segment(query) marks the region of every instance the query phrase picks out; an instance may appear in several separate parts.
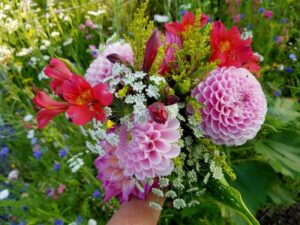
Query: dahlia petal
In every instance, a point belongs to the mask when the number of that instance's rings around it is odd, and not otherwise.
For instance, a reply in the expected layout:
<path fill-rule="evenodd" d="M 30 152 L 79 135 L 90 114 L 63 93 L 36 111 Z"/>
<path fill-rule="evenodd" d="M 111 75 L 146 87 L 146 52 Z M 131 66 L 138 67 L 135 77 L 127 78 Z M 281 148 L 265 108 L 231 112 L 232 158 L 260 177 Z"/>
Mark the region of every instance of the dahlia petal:
<path fill-rule="evenodd" d="M 174 142 L 178 141 L 180 137 L 180 133 L 176 130 L 172 129 L 166 129 L 160 132 L 161 136 L 161 138 L 170 142 Z"/>
<path fill-rule="evenodd" d="M 180 147 L 176 145 L 172 145 L 171 148 L 171 150 L 169 152 L 165 153 L 164 152 L 164 157 L 169 158 L 174 158 L 178 156 L 179 156 L 180 152 Z"/>
<path fill-rule="evenodd" d="M 166 141 L 162 139 L 158 140 L 157 139 L 154 143 L 156 148 L 157 148 L 158 151 L 163 152 L 167 152 L 169 151 L 171 147 L 170 143 L 169 143 Z"/>
<path fill-rule="evenodd" d="M 149 151 L 149 159 L 151 163 L 152 164 L 156 165 L 160 163 L 162 160 L 162 155 L 159 153 L 155 151 L 151 151 L 150 153 Z"/>

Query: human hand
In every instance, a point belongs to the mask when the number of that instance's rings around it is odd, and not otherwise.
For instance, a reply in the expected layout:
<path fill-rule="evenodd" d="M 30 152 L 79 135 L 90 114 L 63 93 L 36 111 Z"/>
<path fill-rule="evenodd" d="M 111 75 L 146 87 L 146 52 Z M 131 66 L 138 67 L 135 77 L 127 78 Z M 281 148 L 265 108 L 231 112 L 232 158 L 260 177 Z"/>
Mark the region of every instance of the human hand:
<path fill-rule="evenodd" d="M 123 204 L 119 209 L 113 216 L 107 225 L 156 225 L 159 219 L 160 213 L 159 211 L 150 207 L 149 204 L 152 201 L 158 203 L 162 206 L 164 202 L 164 199 L 156 196 L 151 193 L 150 193 L 145 200 L 136 199 L 132 199 L 128 202 Z"/>

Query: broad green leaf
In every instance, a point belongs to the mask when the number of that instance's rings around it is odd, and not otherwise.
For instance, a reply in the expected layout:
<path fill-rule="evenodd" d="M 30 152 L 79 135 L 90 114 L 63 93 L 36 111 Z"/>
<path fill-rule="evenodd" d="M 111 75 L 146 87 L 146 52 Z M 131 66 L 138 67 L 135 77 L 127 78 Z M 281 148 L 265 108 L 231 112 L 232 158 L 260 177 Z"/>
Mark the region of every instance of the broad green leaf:
<path fill-rule="evenodd" d="M 298 117 L 300 117 L 300 113 L 296 111 L 296 108 L 298 103 L 295 101 L 291 99 L 283 98 L 276 98 L 275 102 L 274 100 L 274 105 L 269 107 L 268 112 L 269 114 L 278 118 L 283 122 L 286 123 L 292 122 L 294 120 Z"/>
<path fill-rule="evenodd" d="M 294 131 L 287 131 L 273 135 L 270 139 L 258 141 L 255 145 L 255 151 L 261 154 L 270 164 L 276 171 L 288 176 L 295 177 L 300 177 L 300 132 Z"/>
<path fill-rule="evenodd" d="M 227 184 L 226 181 L 219 181 L 214 179 L 210 179 L 206 187 L 208 192 L 214 199 L 223 204 L 233 209 L 242 215 L 243 218 L 247 221 L 249 225 L 259 225 L 259 223 L 249 210 L 243 201 L 243 200 L 239 191 L 232 187 Z"/>
<path fill-rule="evenodd" d="M 232 165 L 237 178 L 231 185 L 239 190 L 246 204 L 253 213 L 263 204 L 267 203 L 269 200 L 269 196 L 277 204 L 283 203 L 287 203 L 287 199 L 285 199 L 278 197 L 275 200 L 276 193 L 284 193 L 288 196 L 290 196 L 290 193 L 280 186 L 281 183 L 276 173 L 271 166 L 264 162 L 252 160 L 247 161 L 243 161 Z"/>

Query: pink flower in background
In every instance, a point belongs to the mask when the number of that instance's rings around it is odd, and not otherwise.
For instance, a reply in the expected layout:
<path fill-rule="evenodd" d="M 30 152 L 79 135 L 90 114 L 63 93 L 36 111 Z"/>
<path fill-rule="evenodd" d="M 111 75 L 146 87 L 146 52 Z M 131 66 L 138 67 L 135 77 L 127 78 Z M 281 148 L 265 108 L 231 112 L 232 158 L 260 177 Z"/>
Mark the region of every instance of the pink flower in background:
<path fill-rule="evenodd" d="M 134 61 L 133 52 L 129 44 L 125 43 L 126 44 L 122 44 L 118 42 L 107 46 L 105 50 L 92 62 L 85 75 L 86 78 L 89 83 L 93 86 L 94 86 L 101 82 L 104 82 L 106 78 L 110 77 L 112 74 L 112 68 L 113 64 L 106 58 L 109 55 L 113 54 L 117 54 L 122 60 L 126 61 L 132 65 L 133 65 Z"/>
<path fill-rule="evenodd" d="M 264 17 L 268 19 L 269 19 L 273 16 L 273 12 L 269 10 L 266 10 L 264 14 Z"/>
<path fill-rule="evenodd" d="M 89 19 L 89 20 L 86 21 L 85 25 L 90 28 L 92 29 L 96 28 L 96 27 L 93 22 L 93 21 Z"/>
<path fill-rule="evenodd" d="M 60 183 L 57 189 L 57 193 L 60 194 L 62 194 L 63 193 L 65 189 L 65 185 L 61 184 Z"/>
<path fill-rule="evenodd" d="M 101 146 L 105 151 L 105 155 L 97 158 L 94 163 L 98 170 L 98 174 L 97 179 L 101 180 L 103 187 L 105 191 L 105 196 L 104 200 L 105 202 L 109 200 L 114 197 L 117 197 L 121 203 L 126 202 L 133 196 L 135 196 L 141 199 L 145 199 L 146 194 L 148 193 L 150 189 L 149 185 L 144 185 L 144 192 L 137 189 L 135 181 L 131 176 L 124 176 L 124 169 L 122 165 L 116 155 L 116 147 L 112 146 L 106 142 L 101 142 Z"/>
<path fill-rule="evenodd" d="M 173 171 L 174 167 L 172 159 L 178 156 L 180 152 L 180 147 L 175 143 L 180 139 L 180 134 L 178 130 L 180 124 L 177 119 L 170 119 L 165 124 L 161 124 L 151 121 L 145 124 L 135 124 L 133 129 L 128 130 L 126 126 L 122 126 L 120 129 L 119 140 L 119 145 L 116 154 L 124 168 L 124 174 L 127 176 L 134 176 L 139 180 L 143 180 L 146 178 L 153 178 L 157 176 L 167 176 Z"/>
<path fill-rule="evenodd" d="M 205 80 L 196 86 L 192 92 L 192 95 L 205 106 L 200 109 L 202 117 L 200 127 L 204 134 L 210 136 L 214 144 L 235 145 L 235 146 L 244 144 L 248 140 L 253 139 L 256 135 L 264 121 L 267 110 L 267 104 L 266 99 L 259 82 L 256 79 L 249 71 L 243 68 L 238 68 L 232 67 L 226 68 L 224 67 L 213 70 Z"/>

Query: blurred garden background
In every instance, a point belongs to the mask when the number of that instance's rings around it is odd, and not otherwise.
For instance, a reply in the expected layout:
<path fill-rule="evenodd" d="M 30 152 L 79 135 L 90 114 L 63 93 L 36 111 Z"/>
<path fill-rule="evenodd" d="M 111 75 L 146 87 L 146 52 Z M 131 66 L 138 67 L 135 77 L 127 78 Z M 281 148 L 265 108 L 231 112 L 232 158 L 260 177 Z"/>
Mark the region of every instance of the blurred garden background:
<path fill-rule="evenodd" d="M 68 58 L 82 74 L 96 56 L 99 44 L 111 38 L 118 39 L 130 34 L 129 25 L 137 8 L 145 1 L 138 0 L 1 0 L 0 5 L 0 188 L 0 224 L 24 225 L 39 224 L 105 224 L 118 206 L 117 201 L 112 200 L 106 204 L 101 201 L 103 194 L 93 164 L 96 155 L 85 154 L 86 146 L 79 128 L 70 124 L 61 118 L 57 118 L 42 130 L 37 129 L 36 114 L 32 101 L 36 89 L 46 89 L 49 81 L 43 72 L 51 57 Z M 150 0 L 148 4 L 147 16 L 154 21 L 156 26 L 163 29 L 163 23 L 178 20 L 188 11 L 194 12 L 198 9 L 210 17 L 210 21 L 221 19 L 227 27 L 237 26 L 245 39 L 251 36 L 253 49 L 259 57 L 262 68 L 259 79 L 263 87 L 268 100 L 268 114 L 265 123 L 256 139 L 240 147 L 223 148 L 227 156 L 227 162 L 233 169 L 238 179 L 230 184 L 240 191 L 247 206 L 262 224 L 273 224 L 296 225 L 300 224 L 300 52 L 300 1 L 293 0 Z M 213 225 L 232 224 L 241 225 L 245 224 L 241 217 L 232 210 L 213 200 L 208 195 L 197 197 L 201 204 L 196 207 L 186 208 L 180 211 L 171 208 L 166 202 L 159 224 L 202 224 Z M 83 163 L 77 156 L 83 157 Z"/>

